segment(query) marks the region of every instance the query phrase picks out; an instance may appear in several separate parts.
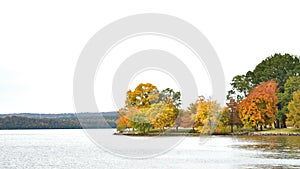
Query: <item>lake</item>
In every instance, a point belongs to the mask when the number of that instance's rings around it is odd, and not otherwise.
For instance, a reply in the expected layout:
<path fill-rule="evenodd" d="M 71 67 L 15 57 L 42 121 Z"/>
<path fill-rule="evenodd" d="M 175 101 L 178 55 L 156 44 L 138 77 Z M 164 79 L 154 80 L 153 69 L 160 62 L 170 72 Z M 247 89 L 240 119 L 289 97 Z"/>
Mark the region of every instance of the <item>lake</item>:
<path fill-rule="evenodd" d="M 205 168 L 209 169 L 222 168 L 300 168 L 300 137 L 294 136 L 240 136 L 236 137 L 224 136 L 211 136 L 201 143 L 202 137 L 187 137 L 176 147 L 162 155 L 146 159 L 133 159 L 116 156 L 103 150 L 93 143 L 87 136 L 83 130 L 71 130 L 0 130 L 0 168 L 4 169 L 9 168 L 66 168 L 79 169 L 83 168 L 120 169 L 128 168 L 133 169 L 149 168 L 166 169 L 186 168 L 188 169 Z M 115 137 L 123 137 L 121 136 L 112 136 Z"/>

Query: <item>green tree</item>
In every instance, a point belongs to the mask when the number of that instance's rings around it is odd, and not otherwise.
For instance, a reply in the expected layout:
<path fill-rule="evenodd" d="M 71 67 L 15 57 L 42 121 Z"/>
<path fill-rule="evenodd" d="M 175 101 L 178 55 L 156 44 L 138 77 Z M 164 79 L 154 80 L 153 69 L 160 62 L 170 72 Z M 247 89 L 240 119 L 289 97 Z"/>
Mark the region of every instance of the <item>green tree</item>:
<path fill-rule="evenodd" d="M 297 91 L 293 93 L 293 98 L 288 105 L 289 114 L 288 112 L 287 116 L 287 124 L 293 126 L 297 128 L 300 128 L 300 90 Z"/>
<path fill-rule="evenodd" d="M 222 108 L 221 114 L 219 119 L 219 123 L 218 126 L 221 127 L 225 127 L 229 125 L 230 121 L 230 116 L 229 109 L 227 107 L 223 107 L 225 108 Z"/>
<path fill-rule="evenodd" d="M 238 102 L 249 94 L 249 91 L 262 82 L 266 81 L 273 80 L 278 83 L 278 93 L 284 93 L 284 85 L 290 76 L 300 76 L 300 64 L 299 57 L 288 54 L 277 54 L 277 53 L 267 58 L 257 65 L 253 71 L 249 71 L 246 75 L 239 75 L 234 77 L 231 84 L 233 89 L 228 92 L 227 98 L 229 98 L 236 95 Z M 285 117 L 286 110 L 284 110 L 284 106 L 286 103 L 281 104 L 280 101 L 278 105 L 279 112 L 276 117 L 277 121 L 276 122 L 276 127 L 279 127 L 279 124 L 281 121 L 282 127 L 286 127 L 285 123 L 286 115 Z"/>
<path fill-rule="evenodd" d="M 284 88 L 283 93 L 279 93 L 277 94 L 279 103 L 279 107 L 281 107 L 277 115 L 277 117 L 283 121 L 282 124 L 284 124 L 286 120 L 286 116 L 288 113 L 288 105 L 291 100 L 292 100 L 293 94 L 295 91 L 300 90 L 300 76 L 290 76 L 284 85 Z"/>
<path fill-rule="evenodd" d="M 284 92 L 284 85 L 287 79 L 291 76 L 296 76 L 300 73 L 300 69 L 296 70 L 298 69 L 300 64 L 299 57 L 288 54 L 283 54 L 285 55 L 279 54 L 275 54 L 275 55 L 268 57 L 255 67 L 254 72 L 253 70 L 253 75 L 252 84 L 257 85 L 264 81 L 265 81 L 273 80 L 278 83 L 278 88 L 281 94 L 282 93 Z"/>
<path fill-rule="evenodd" d="M 163 90 L 159 93 L 159 100 L 162 101 L 163 101 L 168 104 L 172 104 L 177 108 L 179 108 L 181 105 L 181 93 L 179 92 L 175 92 L 173 89 L 167 88 Z"/>
<path fill-rule="evenodd" d="M 127 116 L 130 122 L 130 124 L 134 131 L 134 129 L 136 129 L 144 133 L 147 131 L 145 130 L 149 131 L 152 126 L 151 121 L 148 114 L 147 113 L 147 109 L 145 108 L 139 108 L 139 109 L 135 107 L 132 107 L 128 109 Z"/>
<path fill-rule="evenodd" d="M 267 58 L 257 65 L 253 72 L 254 75 L 253 82 L 256 85 L 263 81 L 273 80 L 277 82 L 278 84 L 278 93 L 284 93 L 284 85 L 289 77 L 291 76 L 295 76 L 299 75 L 300 71 L 299 66 L 300 64 L 299 57 L 288 54 L 276 54 L 272 56 Z M 275 126 L 280 127 L 286 128 L 286 122 L 285 124 L 286 116 L 285 103 L 281 103 L 279 99 L 279 103 L 278 106 L 279 112 L 276 117 L 277 121 Z M 281 127 L 280 125 L 281 122 Z"/>
<path fill-rule="evenodd" d="M 238 103 L 246 97 L 247 97 L 248 93 L 253 89 L 253 85 L 251 81 L 252 73 L 250 70 L 246 75 L 238 75 L 234 77 L 233 78 L 231 83 L 230 83 L 232 87 L 232 90 L 228 91 L 227 98 L 229 100 L 232 98 L 236 98 L 236 99 Z"/>

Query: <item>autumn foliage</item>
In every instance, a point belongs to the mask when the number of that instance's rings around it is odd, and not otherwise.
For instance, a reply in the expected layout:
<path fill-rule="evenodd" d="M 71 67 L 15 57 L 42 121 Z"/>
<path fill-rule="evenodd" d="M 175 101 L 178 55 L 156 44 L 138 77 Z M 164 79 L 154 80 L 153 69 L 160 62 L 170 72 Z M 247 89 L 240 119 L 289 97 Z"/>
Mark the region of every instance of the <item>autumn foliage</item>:
<path fill-rule="evenodd" d="M 126 106 L 129 107 L 147 108 L 150 107 L 151 104 L 156 103 L 158 102 L 159 96 L 159 92 L 156 86 L 152 85 L 151 83 L 147 83 L 145 84 L 141 83 L 136 87 L 134 91 L 129 90 L 127 93 L 126 102 Z"/>
<path fill-rule="evenodd" d="M 239 115 L 242 121 L 245 126 L 250 126 L 256 129 L 260 126 L 262 130 L 262 126 L 266 126 L 267 125 L 272 126 L 275 120 L 276 114 L 278 112 L 277 103 L 278 103 L 276 95 L 277 83 L 271 80 L 271 81 L 261 83 L 251 91 L 250 92 L 248 96 L 238 105 L 239 113 Z"/>
<path fill-rule="evenodd" d="M 129 128 L 131 127 L 129 118 L 128 117 L 128 113 L 127 115 L 128 109 L 124 108 L 122 108 L 118 111 L 119 117 L 119 119 L 117 121 L 117 125 L 119 128 L 119 129 L 123 128 L 121 129 Z"/>
<path fill-rule="evenodd" d="M 300 128 L 300 90 L 297 91 L 293 93 L 293 98 L 292 100 L 288 105 L 289 114 L 287 114 L 287 124 L 294 127 L 299 128 Z"/>
<path fill-rule="evenodd" d="M 198 132 L 207 134 L 208 133 L 213 133 L 216 128 L 219 121 L 219 116 L 221 115 L 222 111 L 221 107 L 216 101 L 208 100 L 203 99 L 205 98 L 200 98 L 199 102 L 198 103 L 198 107 L 196 116 L 195 121 L 195 126 L 198 127 Z"/>
<path fill-rule="evenodd" d="M 128 90 L 126 98 L 126 107 L 119 110 L 119 111 L 118 130 L 121 131 L 127 128 L 130 128 L 134 131 L 139 131 L 143 132 L 148 131 L 152 128 L 157 128 L 163 131 L 165 127 L 170 127 L 174 125 L 176 121 L 179 111 L 179 107 L 181 103 L 180 96 L 181 96 L 180 92 L 175 92 L 169 88 L 165 89 L 160 92 L 159 91 L 156 86 L 155 86 L 150 83 L 145 84 L 141 83 L 136 87 L 134 91 Z"/>
<path fill-rule="evenodd" d="M 181 100 L 180 99 L 180 93 L 168 88 L 162 91 L 160 91 L 153 85 L 149 83 L 138 85 L 134 91 L 129 90 L 127 93 L 126 106 L 119 110 L 118 130 L 122 131 L 127 128 L 128 130 L 145 132 L 154 129 L 158 129 L 163 132 L 165 128 L 174 127 L 177 129 L 180 127 L 194 129 L 192 130 L 207 134 L 218 132 L 227 132 L 230 124 L 232 133 L 234 124 L 238 130 L 243 126 L 246 128 L 251 127 L 256 130 L 261 129 L 264 127 L 273 127 L 278 111 L 278 100 L 276 94 L 278 91 L 277 87 L 278 85 L 275 81 L 271 80 L 266 82 L 262 82 L 257 86 L 252 89 L 246 97 L 240 103 L 236 103 L 233 98 L 227 105 L 227 107 L 222 107 L 217 101 L 201 97 L 194 103 L 193 103 L 185 110 L 180 109 Z M 289 105 L 290 114 L 288 115 L 290 124 L 298 128 L 300 116 L 298 112 L 299 97 L 300 93 L 296 92 L 292 101 Z"/>

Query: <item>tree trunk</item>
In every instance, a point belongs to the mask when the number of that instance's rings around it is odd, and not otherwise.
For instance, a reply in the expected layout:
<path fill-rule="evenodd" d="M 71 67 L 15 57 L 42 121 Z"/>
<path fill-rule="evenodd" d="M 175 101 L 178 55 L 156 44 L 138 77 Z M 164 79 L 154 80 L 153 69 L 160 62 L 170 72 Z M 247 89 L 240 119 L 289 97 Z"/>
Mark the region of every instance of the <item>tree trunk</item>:
<path fill-rule="evenodd" d="M 258 124 L 256 124 L 255 128 L 254 126 L 255 131 L 258 131 Z"/>
<path fill-rule="evenodd" d="M 283 128 L 287 128 L 286 123 L 286 116 L 284 116 L 282 120 L 282 122 Z"/>
<path fill-rule="evenodd" d="M 275 127 L 276 128 L 280 128 L 280 124 L 279 126 L 280 121 L 277 119 L 276 118 Z"/>

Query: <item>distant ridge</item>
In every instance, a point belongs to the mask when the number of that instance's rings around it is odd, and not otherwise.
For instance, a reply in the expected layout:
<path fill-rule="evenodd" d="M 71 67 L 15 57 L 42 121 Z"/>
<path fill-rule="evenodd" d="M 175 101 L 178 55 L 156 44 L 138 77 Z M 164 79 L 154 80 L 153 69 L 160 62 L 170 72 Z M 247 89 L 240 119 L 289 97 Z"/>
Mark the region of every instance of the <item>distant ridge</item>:
<path fill-rule="evenodd" d="M 77 116 L 117 116 L 117 112 L 113 111 L 109 112 L 89 112 L 71 113 L 60 113 L 56 114 L 46 113 L 47 114 L 41 113 L 14 113 L 4 114 L 0 114 L 0 118 L 15 116 L 19 117 L 36 118 L 77 118 Z"/>
<path fill-rule="evenodd" d="M 4 114 L 0 114 L 0 129 L 69 129 L 92 128 L 116 128 L 116 123 L 118 116 L 117 112 L 83 112 L 81 113 L 72 113 L 50 114 L 26 113 L 18 113 Z"/>

